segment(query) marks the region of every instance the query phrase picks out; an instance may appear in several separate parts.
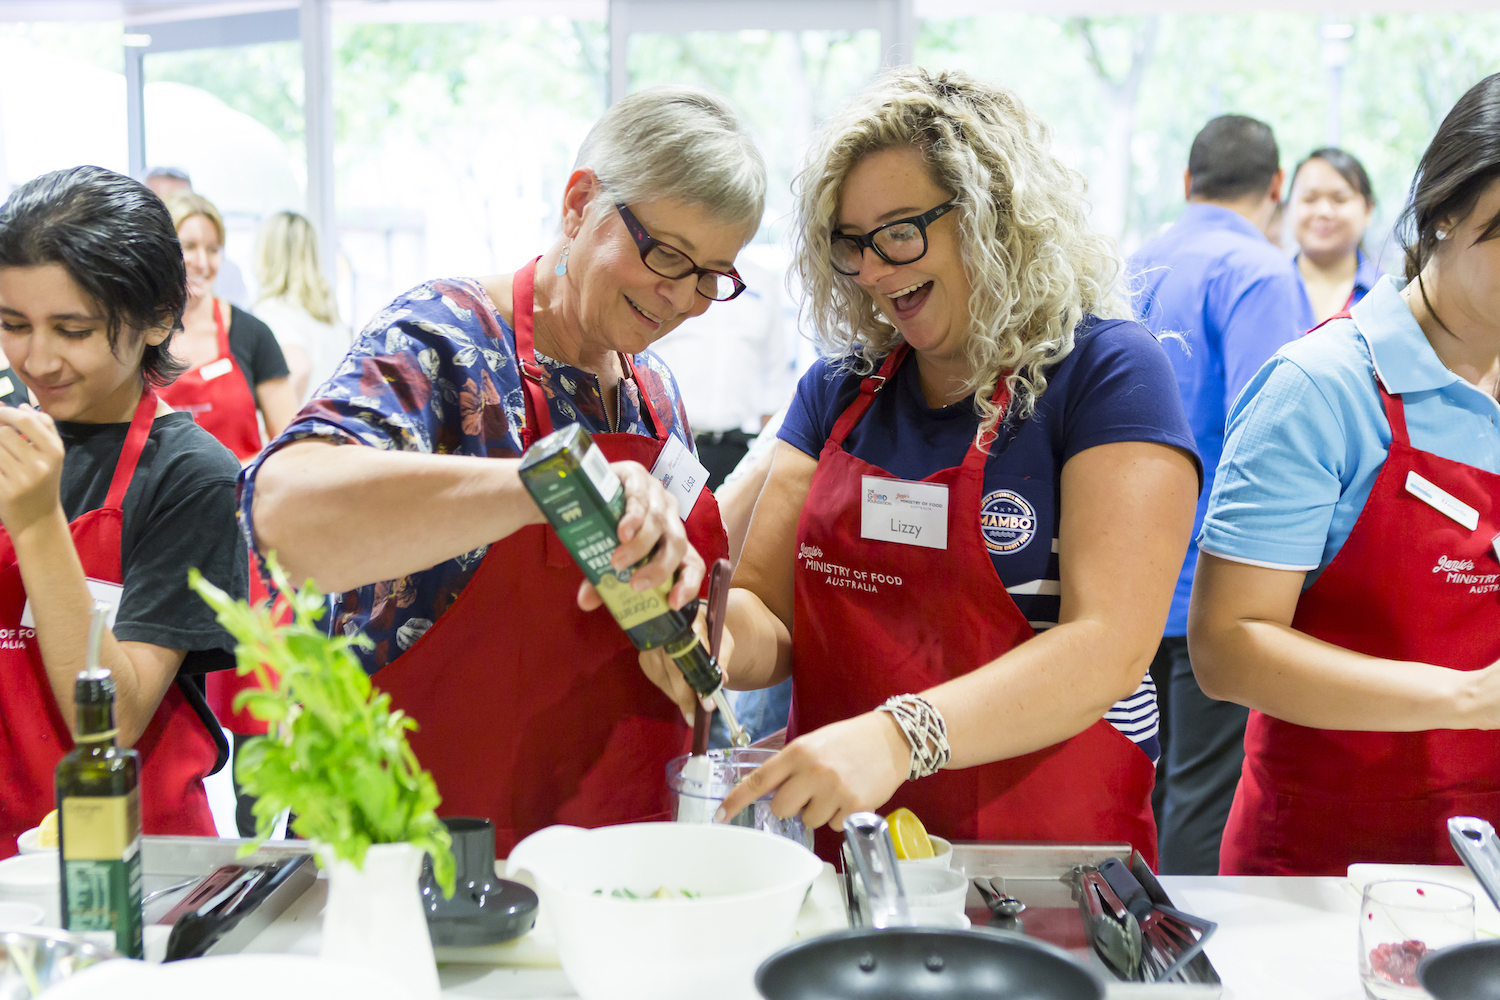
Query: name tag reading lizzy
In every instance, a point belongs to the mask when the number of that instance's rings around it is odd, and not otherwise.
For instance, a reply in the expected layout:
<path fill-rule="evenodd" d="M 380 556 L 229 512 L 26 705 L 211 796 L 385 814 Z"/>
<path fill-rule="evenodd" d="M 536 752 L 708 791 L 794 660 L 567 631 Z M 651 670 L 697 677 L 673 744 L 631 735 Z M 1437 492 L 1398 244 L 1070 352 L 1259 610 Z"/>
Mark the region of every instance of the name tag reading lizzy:
<path fill-rule="evenodd" d="M 706 484 L 708 473 L 706 469 L 676 436 L 669 436 L 650 473 L 672 494 L 678 499 L 680 516 L 685 521 L 689 518 L 698 497 Z"/>
<path fill-rule="evenodd" d="M 861 538 L 941 549 L 947 548 L 948 504 L 949 491 L 947 485 L 863 476 L 861 482 Z"/>

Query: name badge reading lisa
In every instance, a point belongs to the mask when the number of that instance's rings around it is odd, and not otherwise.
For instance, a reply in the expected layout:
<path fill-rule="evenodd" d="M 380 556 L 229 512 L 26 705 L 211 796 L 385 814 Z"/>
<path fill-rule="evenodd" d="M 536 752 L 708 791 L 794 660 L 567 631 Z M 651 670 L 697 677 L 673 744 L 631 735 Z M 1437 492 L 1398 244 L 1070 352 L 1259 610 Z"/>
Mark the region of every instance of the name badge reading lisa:
<path fill-rule="evenodd" d="M 948 502 L 949 491 L 947 485 L 865 476 L 861 478 L 861 538 L 941 549 L 947 548 Z"/>
<path fill-rule="evenodd" d="M 708 471 L 676 436 L 669 436 L 658 457 L 651 474 L 678 500 L 680 516 L 684 522 L 688 519 L 708 479 Z"/>

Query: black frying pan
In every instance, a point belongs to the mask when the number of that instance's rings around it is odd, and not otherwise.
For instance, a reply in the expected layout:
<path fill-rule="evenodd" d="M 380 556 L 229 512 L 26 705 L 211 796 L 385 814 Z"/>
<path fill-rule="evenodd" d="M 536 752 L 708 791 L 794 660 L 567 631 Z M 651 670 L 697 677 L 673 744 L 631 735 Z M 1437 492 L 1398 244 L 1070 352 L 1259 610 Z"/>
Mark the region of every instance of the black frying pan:
<path fill-rule="evenodd" d="M 1419 983 L 1438 1000 L 1500 1000 L 1500 939 L 1490 939 L 1463 944 L 1438 951 L 1422 962 L 1418 971 Z"/>
<path fill-rule="evenodd" d="M 1420 984 L 1438 1000 L 1500 1000 L 1500 940 L 1491 939 L 1472 942 L 1437 951 L 1424 959 L 1418 967 L 1417 974 Z M 1452 817 L 1447 821 L 1450 839 L 1456 851 L 1496 905 L 1500 907 L 1500 844 L 1490 823 L 1475 817 Z"/>
<path fill-rule="evenodd" d="M 907 1000 L 917 997 L 933 1000 L 1102 1000 L 1106 992 L 1099 977 L 1054 947 L 1012 932 L 909 927 L 893 929 L 863 929 L 836 932 L 796 944 L 768 958 L 756 972 L 756 987 L 766 1000 Z"/>

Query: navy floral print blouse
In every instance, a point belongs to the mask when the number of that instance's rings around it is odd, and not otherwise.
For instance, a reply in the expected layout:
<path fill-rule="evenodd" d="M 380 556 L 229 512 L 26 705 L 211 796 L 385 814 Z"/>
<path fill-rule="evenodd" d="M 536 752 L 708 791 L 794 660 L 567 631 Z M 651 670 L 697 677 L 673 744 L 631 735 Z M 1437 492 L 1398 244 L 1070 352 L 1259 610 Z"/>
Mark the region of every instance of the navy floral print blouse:
<path fill-rule="evenodd" d="M 480 283 L 468 277 L 430 281 L 400 296 L 369 322 L 333 376 L 317 392 L 286 430 L 240 475 L 239 516 L 242 529 L 253 542 L 250 518 L 257 472 L 267 457 L 292 442 L 308 439 L 422 453 L 513 458 L 521 455 L 526 406 L 512 328 L 501 319 Z M 456 599 L 488 550 L 482 547 L 410 576 L 376 583 L 337 596 L 333 630 L 346 634 L 364 631 L 374 648 L 358 651 L 366 669 L 373 674 L 408 650 Z M 637 381 L 622 380 L 618 431 L 655 436 L 638 394 L 648 392 L 657 413 L 672 422 L 668 430 L 693 451 L 693 440 L 675 381 L 664 363 L 649 351 L 633 356 Z M 592 433 L 610 431 L 597 379 L 591 374 L 537 354 L 554 427 L 578 421 Z M 421 531 L 422 525 L 392 523 L 389 531 Z"/>

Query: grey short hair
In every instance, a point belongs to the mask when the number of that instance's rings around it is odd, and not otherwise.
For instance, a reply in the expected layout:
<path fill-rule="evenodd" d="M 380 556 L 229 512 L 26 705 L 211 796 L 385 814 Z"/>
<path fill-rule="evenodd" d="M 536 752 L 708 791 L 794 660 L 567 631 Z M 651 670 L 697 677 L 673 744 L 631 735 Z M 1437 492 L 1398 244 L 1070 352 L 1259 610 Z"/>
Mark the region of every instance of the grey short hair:
<path fill-rule="evenodd" d="M 575 162 L 575 169 L 590 168 L 597 174 L 608 197 L 622 203 L 668 198 L 709 208 L 719 218 L 757 228 L 763 215 L 767 183 L 764 159 L 732 106 L 724 99 L 703 89 L 681 86 L 657 86 L 630 95 L 609 107 L 585 137 Z"/>

